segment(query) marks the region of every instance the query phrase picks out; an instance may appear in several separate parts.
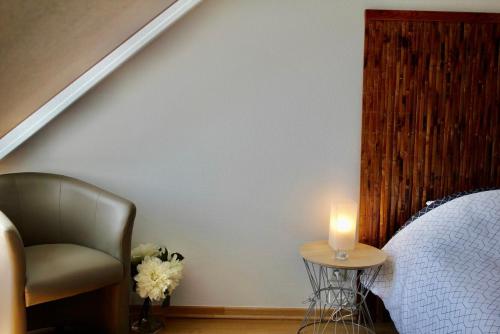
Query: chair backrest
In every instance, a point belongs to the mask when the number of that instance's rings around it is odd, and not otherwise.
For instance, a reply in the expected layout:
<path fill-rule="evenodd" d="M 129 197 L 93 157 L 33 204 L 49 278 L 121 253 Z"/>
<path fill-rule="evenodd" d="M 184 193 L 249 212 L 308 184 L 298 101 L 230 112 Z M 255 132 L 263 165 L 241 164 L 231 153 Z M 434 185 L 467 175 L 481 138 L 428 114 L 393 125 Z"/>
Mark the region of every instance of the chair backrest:
<path fill-rule="evenodd" d="M 125 200 L 94 186 L 73 178 L 59 175 L 40 173 L 16 173 L 0 175 L 0 209 L 14 224 L 19 231 L 25 246 L 48 243 L 73 243 L 88 246 L 95 246 L 99 249 L 107 250 L 110 234 L 119 228 L 119 224 L 102 224 L 101 221 L 107 219 L 125 221 L 133 204 Z"/>

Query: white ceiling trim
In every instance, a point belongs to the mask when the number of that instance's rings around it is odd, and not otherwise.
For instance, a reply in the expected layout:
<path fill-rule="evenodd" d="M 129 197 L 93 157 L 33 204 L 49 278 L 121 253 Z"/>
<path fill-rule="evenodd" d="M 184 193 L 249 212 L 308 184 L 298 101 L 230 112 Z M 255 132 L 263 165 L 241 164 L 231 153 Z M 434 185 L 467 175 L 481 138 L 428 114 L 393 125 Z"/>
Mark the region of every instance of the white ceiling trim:
<path fill-rule="evenodd" d="M 42 106 L 31 115 L 0 139 L 0 159 L 2 159 L 67 108 L 71 104 L 122 64 L 146 45 L 196 5 L 203 0 L 178 0 L 144 27 L 132 36 L 90 69 Z"/>

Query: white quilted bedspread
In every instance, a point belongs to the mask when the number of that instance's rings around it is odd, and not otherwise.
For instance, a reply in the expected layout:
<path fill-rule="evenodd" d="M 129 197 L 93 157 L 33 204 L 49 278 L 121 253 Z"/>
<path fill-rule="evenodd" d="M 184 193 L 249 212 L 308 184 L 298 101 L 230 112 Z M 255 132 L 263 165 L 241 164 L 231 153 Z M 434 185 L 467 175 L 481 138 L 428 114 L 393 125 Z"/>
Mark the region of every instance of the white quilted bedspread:
<path fill-rule="evenodd" d="M 500 189 L 472 194 L 455 199 L 434 209 L 415 220 L 392 238 L 383 249 L 389 256 L 371 290 L 382 299 L 400 333 L 500 333 Z"/>

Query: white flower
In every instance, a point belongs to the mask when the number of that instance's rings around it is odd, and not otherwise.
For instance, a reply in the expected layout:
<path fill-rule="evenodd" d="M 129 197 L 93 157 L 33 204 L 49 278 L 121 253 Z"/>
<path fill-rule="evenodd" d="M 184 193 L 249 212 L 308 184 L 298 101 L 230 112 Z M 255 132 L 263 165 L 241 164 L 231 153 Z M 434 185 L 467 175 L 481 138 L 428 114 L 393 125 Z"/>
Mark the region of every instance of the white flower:
<path fill-rule="evenodd" d="M 181 261 L 177 260 L 177 256 L 175 254 L 168 263 L 168 269 L 170 276 L 170 284 L 168 288 L 168 291 L 170 295 L 174 290 L 180 283 L 180 281 L 182 278 L 183 265 Z"/>
<path fill-rule="evenodd" d="M 161 248 L 161 247 L 155 244 L 149 243 L 145 243 L 147 244 L 141 244 L 134 248 L 131 253 L 132 258 L 133 262 L 135 260 L 140 260 L 147 256 L 153 257 L 157 257 L 161 255 L 165 252 L 165 248 Z"/>
<path fill-rule="evenodd" d="M 162 262 L 159 258 L 155 257 L 146 256 L 141 264 L 137 265 L 138 273 L 134 278 L 137 283 L 136 291 L 140 296 L 142 298 L 149 298 L 153 301 L 159 301 L 165 298 L 167 292 L 171 294 L 173 290 L 177 287 L 182 277 L 182 271 L 183 267 L 182 263 L 175 258 L 168 262 Z"/>

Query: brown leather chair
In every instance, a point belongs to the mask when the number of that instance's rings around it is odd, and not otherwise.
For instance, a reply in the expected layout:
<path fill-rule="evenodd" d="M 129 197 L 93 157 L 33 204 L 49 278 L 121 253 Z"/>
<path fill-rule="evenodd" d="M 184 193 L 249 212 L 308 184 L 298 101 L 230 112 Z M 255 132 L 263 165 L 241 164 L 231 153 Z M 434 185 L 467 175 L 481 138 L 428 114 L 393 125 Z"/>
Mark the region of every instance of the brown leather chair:
<path fill-rule="evenodd" d="M 128 317 L 130 272 L 130 254 L 131 236 L 136 207 L 131 202 L 79 180 L 59 175 L 35 173 L 0 174 L 0 334 L 22 334 L 31 329 L 62 326 L 83 326 L 93 333 L 128 333 L 129 323 Z"/>

